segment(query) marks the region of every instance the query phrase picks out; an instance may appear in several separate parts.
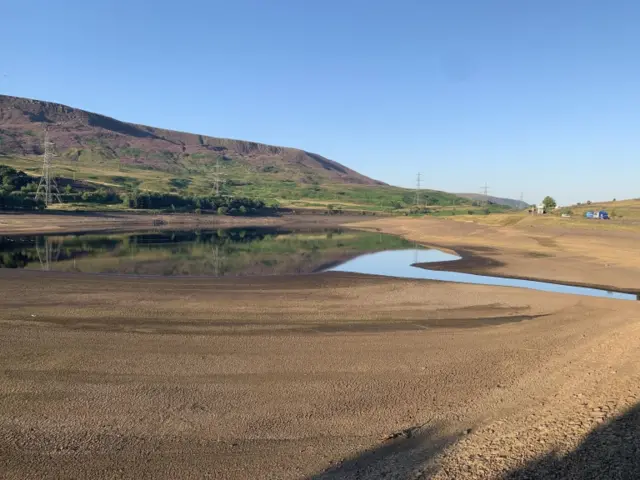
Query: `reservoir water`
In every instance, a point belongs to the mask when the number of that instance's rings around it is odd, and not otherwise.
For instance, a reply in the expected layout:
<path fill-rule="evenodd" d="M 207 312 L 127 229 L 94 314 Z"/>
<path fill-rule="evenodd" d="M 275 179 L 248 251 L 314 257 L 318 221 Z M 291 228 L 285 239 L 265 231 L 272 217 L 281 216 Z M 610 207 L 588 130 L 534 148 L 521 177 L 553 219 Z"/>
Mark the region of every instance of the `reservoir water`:
<path fill-rule="evenodd" d="M 377 233 L 338 229 L 316 230 L 294 230 L 255 227 L 211 230 L 169 231 L 149 231 L 129 233 L 31 236 L 0 236 L 0 268 L 12 268 L 91 273 L 145 275 L 254 276 L 297 274 L 306 274 L 326 271 L 347 272 L 404 278 L 515 287 L 552 292 L 630 300 L 637 300 L 637 295 L 575 286 L 445 271 L 436 271 L 415 266 L 413 264 L 459 260 L 457 256 L 434 249 L 416 248 L 415 244 L 399 237 Z"/>
<path fill-rule="evenodd" d="M 254 227 L 210 230 L 170 231 L 145 231 L 129 233 L 31 236 L 0 236 L 0 268 L 15 268 L 88 273 L 174 276 L 179 275 L 236 276 L 314 273 L 362 254 L 385 250 L 411 248 L 413 244 L 399 237 L 369 232 L 351 231 L 340 229 L 318 230 L 294 230 Z"/>
<path fill-rule="evenodd" d="M 458 256 L 432 249 L 407 249 L 403 250 L 386 251 L 362 255 L 327 270 L 366 274 L 371 274 L 413 279 L 425 279 L 452 282 L 515 287 L 551 292 L 629 300 L 637 300 L 637 296 L 632 294 L 575 286 L 544 282 L 444 271 L 436 271 L 414 266 L 412 264 L 433 262 L 454 261 L 460 259 Z"/>

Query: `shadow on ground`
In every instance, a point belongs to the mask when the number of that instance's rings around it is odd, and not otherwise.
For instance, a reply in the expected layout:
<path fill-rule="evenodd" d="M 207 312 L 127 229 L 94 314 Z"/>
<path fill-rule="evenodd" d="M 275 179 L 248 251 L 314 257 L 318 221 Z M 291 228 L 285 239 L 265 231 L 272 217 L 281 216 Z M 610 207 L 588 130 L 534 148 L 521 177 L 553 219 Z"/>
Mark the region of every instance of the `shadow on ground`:
<path fill-rule="evenodd" d="M 503 480 L 539 479 L 640 479 L 640 402 L 623 414 L 601 425 L 591 432 L 577 448 L 564 455 L 553 452 L 547 454 L 505 474 Z M 400 480 L 429 479 L 437 470 L 437 466 L 431 460 L 460 437 L 455 435 L 447 436 L 440 433 L 441 429 L 435 428 L 410 429 L 398 434 L 398 438 L 386 442 L 380 446 L 362 453 L 310 478 L 310 480 L 363 479 L 391 479 Z"/>
<path fill-rule="evenodd" d="M 590 433 L 580 445 L 574 450 L 565 455 L 559 455 L 553 452 L 531 462 L 521 468 L 512 471 L 503 477 L 505 480 L 528 479 L 640 479 L 640 402 L 625 413 L 600 426 Z"/>
<path fill-rule="evenodd" d="M 423 478 L 428 478 L 433 472 L 433 467 L 428 465 L 428 462 L 445 448 L 455 442 L 459 437 L 454 435 L 443 435 L 440 428 L 436 426 L 410 429 L 397 433 L 395 439 L 388 440 L 379 446 L 364 452 L 354 458 L 346 460 L 317 475 L 312 476 L 309 480 L 378 479 L 392 479 L 399 480 Z"/>

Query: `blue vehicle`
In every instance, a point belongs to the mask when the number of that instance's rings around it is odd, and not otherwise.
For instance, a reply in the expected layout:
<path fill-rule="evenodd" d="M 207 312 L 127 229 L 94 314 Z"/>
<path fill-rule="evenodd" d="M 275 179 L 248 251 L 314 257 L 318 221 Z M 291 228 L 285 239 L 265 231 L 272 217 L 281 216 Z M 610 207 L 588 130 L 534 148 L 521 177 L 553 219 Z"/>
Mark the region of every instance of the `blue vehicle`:
<path fill-rule="evenodd" d="M 591 219 L 595 218 L 595 215 L 593 211 L 588 211 L 585 213 L 585 217 L 589 219 Z"/>
<path fill-rule="evenodd" d="M 605 220 L 609 220 L 610 218 L 607 212 L 603 210 L 603 211 L 598 212 L 598 219 Z"/>

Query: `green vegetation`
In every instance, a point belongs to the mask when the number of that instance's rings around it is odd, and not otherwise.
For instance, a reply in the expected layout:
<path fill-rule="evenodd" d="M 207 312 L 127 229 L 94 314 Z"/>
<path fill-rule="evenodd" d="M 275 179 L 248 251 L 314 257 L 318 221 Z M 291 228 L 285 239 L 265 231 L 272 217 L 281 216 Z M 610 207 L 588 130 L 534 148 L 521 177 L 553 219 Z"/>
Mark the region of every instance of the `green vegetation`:
<path fill-rule="evenodd" d="M 112 182 L 117 185 L 124 187 L 126 189 L 134 189 L 139 187 L 142 182 L 138 179 L 133 177 L 123 176 L 118 175 L 111 177 Z"/>
<path fill-rule="evenodd" d="M 610 202 L 590 202 L 587 204 L 578 204 L 570 208 L 573 212 L 574 216 L 578 216 L 583 217 L 587 211 L 598 211 L 603 210 L 608 212 L 610 217 L 616 220 L 621 224 L 634 222 L 635 224 L 640 218 L 640 199 L 633 200 L 618 200 Z"/>
<path fill-rule="evenodd" d="M 245 198 L 234 198 L 209 196 L 211 197 L 199 196 L 187 197 L 178 195 L 153 192 L 140 192 L 136 191 L 128 194 L 123 200 L 126 206 L 133 209 L 157 209 L 164 210 L 169 209 L 173 211 L 178 210 L 186 211 L 205 210 L 216 211 L 221 214 L 239 215 L 260 213 L 265 207 L 264 201 Z"/>
<path fill-rule="evenodd" d="M 191 179 L 179 178 L 173 178 L 169 180 L 169 185 L 174 188 L 182 190 L 187 189 L 192 182 L 192 180 Z"/>
<path fill-rule="evenodd" d="M 554 210 L 557 205 L 556 201 L 552 198 L 552 197 L 548 196 L 544 198 L 543 202 L 542 202 L 547 212 L 552 212 L 550 211 Z"/>
<path fill-rule="evenodd" d="M 63 202 L 72 204 L 115 205 L 124 204 L 126 208 L 180 211 L 211 210 L 220 214 L 239 215 L 255 214 L 264 211 L 265 203 L 261 200 L 238 197 L 218 197 L 210 195 L 183 195 L 172 193 L 142 191 L 137 188 L 139 182 L 135 177 L 119 176 L 110 176 L 111 183 L 99 184 L 100 183 L 74 182 L 67 178 L 60 179 L 67 184 L 59 190 Z M 0 165 L 0 209 L 44 209 L 44 203 L 33 200 L 37 186 L 38 178 L 8 166 Z M 173 182 L 182 185 L 189 185 L 190 179 L 183 182 Z M 92 175 L 87 175 L 86 178 L 99 177 Z"/>
<path fill-rule="evenodd" d="M 69 203 L 80 203 L 106 205 L 113 205 L 122 203 L 122 199 L 116 192 L 102 188 L 100 188 L 94 191 L 87 191 L 80 193 L 74 192 L 72 188 L 65 188 L 65 192 L 61 196 L 64 202 Z"/>
<path fill-rule="evenodd" d="M 121 149 L 117 151 L 119 158 L 98 145 L 89 149 L 69 149 L 56 160 L 56 176 L 92 183 L 97 188 L 115 189 L 121 196 L 132 190 L 178 194 L 182 196 L 210 196 L 215 189 L 216 159 L 220 160 L 224 181 L 221 186 L 220 194 L 246 198 L 261 199 L 267 204 L 278 204 L 284 207 L 305 208 L 325 208 L 326 204 L 331 203 L 344 210 L 398 212 L 410 208 L 415 202 L 415 191 L 398 187 L 379 185 L 357 185 L 324 183 L 323 179 L 312 173 L 303 182 L 292 180 L 296 173 L 285 165 L 266 165 L 255 167 L 232 158 L 220 156 L 217 152 L 192 154 L 182 158 L 170 157 L 168 151 L 158 155 L 159 168 L 131 163 L 127 160 L 139 153 L 144 157 L 144 152 Z M 427 190 L 423 190 L 421 200 L 431 208 L 455 205 L 470 205 L 470 201 L 447 193 Z M 41 167 L 41 158 L 35 157 L 0 156 L 1 162 L 37 175 Z"/>
<path fill-rule="evenodd" d="M 469 210 L 481 214 L 487 207 L 491 213 L 505 211 L 509 207 L 482 204 L 444 192 L 422 189 L 420 197 L 421 207 L 415 208 L 415 190 L 385 185 L 340 184 L 328 183 L 311 170 L 305 179 L 294 181 L 297 173 L 285 164 L 254 166 L 246 164 L 242 160 L 223 156 L 215 151 L 182 156 L 166 151 L 157 152 L 158 168 L 147 165 L 140 165 L 125 159 L 124 154 L 130 159 L 138 154 L 145 156 L 139 149 L 119 149 L 117 153 L 121 158 L 97 145 L 89 150 L 85 149 L 69 150 L 56 160 L 56 176 L 82 182 L 91 190 L 103 189 L 117 193 L 121 198 L 130 197 L 133 192 L 171 194 L 183 198 L 204 197 L 209 198 L 213 196 L 217 177 L 216 163 L 219 159 L 224 180 L 220 186 L 220 196 L 259 200 L 268 206 L 327 211 L 327 206 L 331 203 L 336 211 L 363 213 L 384 212 L 389 214 L 434 215 L 457 215 Z M 9 157 L 0 155 L 1 162 L 34 174 L 40 173 L 41 159 L 37 157 Z M 203 205 L 202 211 L 209 210 Z M 174 203 L 176 209 L 182 208 Z"/>
<path fill-rule="evenodd" d="M 22 171 L 18 171 L 8 166 L 0 165 L 0 210 L 36 210 L 45 209 L 44 202 L 34 200 L 34 194 L 37 188 L 37 183 L 38 179 L 31 176 Z"/>

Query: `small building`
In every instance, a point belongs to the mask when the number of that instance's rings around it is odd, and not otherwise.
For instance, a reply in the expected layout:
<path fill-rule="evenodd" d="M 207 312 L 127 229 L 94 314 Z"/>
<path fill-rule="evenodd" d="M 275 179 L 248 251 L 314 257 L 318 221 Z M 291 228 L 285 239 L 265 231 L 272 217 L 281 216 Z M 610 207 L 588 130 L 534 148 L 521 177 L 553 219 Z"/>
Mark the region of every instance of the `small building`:
<path fill-rule="evenodd" d="M 543 204 L 539 204 L 536 208 L 536 213 L 540 215 L 547 213 L 546 212 L 545 205 Z"/>

